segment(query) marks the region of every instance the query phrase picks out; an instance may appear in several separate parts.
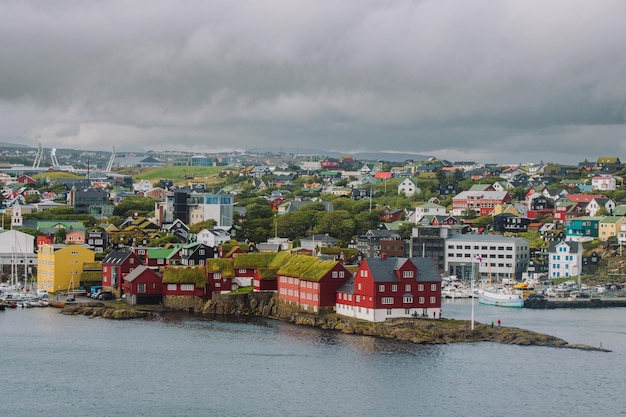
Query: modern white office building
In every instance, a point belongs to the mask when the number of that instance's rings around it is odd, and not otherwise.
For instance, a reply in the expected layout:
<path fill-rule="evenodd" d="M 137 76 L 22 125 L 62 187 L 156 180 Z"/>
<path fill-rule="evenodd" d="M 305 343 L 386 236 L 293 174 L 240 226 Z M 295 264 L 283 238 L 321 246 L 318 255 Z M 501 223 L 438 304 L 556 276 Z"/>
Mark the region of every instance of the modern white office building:
<path fill-rule="evenodd" d="M 470 279 L 473 273 L 475 279 L 489 279 L 494 282 L 501 282 L 505 280 L 520 280 L 523 272 L 527 270 L 530 254 L 528 240 L 521 238 L 507 237 L 499 235 L 488 235 L 454 234 L 447 239 L 445 247 L 445 272 L 450 275 L 454 275 L 462 279 Z"/>

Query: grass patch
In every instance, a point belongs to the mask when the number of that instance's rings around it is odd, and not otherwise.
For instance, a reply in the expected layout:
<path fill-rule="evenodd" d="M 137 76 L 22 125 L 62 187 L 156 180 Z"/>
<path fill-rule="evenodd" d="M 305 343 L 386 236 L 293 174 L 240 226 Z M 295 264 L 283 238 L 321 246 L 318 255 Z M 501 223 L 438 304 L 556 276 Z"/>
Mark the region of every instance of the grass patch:
<path fill-rule="evenodd" d="M 252 292 L 253 292 L 253 286 L 244 286 L 246 287 L 241 287 L 236 290 L 229 293 L 227 294 L 231 295 L 246 294 Z"/>

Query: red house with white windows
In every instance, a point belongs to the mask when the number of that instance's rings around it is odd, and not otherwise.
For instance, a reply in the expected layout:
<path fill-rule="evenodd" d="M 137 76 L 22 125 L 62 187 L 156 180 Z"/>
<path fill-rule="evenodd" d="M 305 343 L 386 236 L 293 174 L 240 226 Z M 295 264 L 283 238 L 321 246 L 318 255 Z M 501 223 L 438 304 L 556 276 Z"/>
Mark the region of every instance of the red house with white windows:
<path fill-rule="evenodd" d="M 160 274 L 145 266 L 141 265 L 124 277 L 123 288 L 126 295 L 126 302 L 129 304 L 160 304 L 162 300 L 162 279 Z"/>
<path fill-rule="evenodd" d="M 335 294 L 338 288 L 344 284 L 352 275 L 339 261 L 323 260 L 316 257 L 304 255 L 293 255 L 284 265 L 280 267 L 277 273 L 277 285 L 279 302 L 288 304 L 305 311 L 318 312 L 324 309 L 333 310 L 335 305 Z"/>
<path fill-rule="evenodd" d="M 462 215 L 465 210 L 471 209 L 479 216 L 489 216 L 493 210 L 497 205 L 506 204 L 511 204 L 512 199 L 509 193 L 505 191 L 464 191 L 453 197 L 452 203 L 452 215 Z"/>
<path fill-rule="evenodd" d="M 336 294 L 336 312 L 342 315 L 366 320 L 374 322 L 381 322 L 389 318 L 431 317 L 435 318 L 440 317 L 441 309 L 441 277 L 434 263 L 431 258 L 388 258 L 384 256 L 380 258 L 365 258 L 353 278 L 338 290 Z"/>
<path fill-rule="evenodd" d="M 136 268 L 142 265 L 140 258 L 134 252 L 117 251 L 113 251 L 106 256 L 102 262 L 102 286 L 104 291 L 112 291 L 117 298 L 121 298 L 123 291 L 122 286 L 124 277 Z"/>
<path fill-rule="evenodd" d="M 207 294 L 210 298 L 214 293 L 221 294 L 232 291 L 232 281 L 235 275 L 234 272 L 234 258 L 214 258 L 212 259 L 207 259 L 206 266 L 208 285 Z"/>
<path fill-rule="evenodd" d="M 208 300 L 207 293 L 207 279 L 205 266 L 170 266 L 163 269 L 162 290 L 164 307 L 181 310 L 186 309 L 197 311 L 201 311 L 205 302 Z"/>

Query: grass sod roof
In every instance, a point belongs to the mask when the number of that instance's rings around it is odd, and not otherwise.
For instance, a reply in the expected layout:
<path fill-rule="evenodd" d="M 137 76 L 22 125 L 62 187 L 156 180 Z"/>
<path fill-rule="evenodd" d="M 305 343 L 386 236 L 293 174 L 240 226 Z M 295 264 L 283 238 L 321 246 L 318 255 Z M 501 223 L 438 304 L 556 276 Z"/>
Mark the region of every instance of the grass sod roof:
<path fill-rule="evenodd" d="M 221 273 L 222 276 L 226 278 L 230 278 L 235 276 L 234 259 L 230 258 L 216 258 L 212 259 L 206 259 L 206 268 L 207 272 L 214 273 Z"/>
<path fill-rule="evenodd" d="M 349 248 L 344 248 L 333 246 L 329 247 L 319 247 L 319 254 L 330 255 L 334 255 L 339 256 L 343 252 L 345 259 L 351 259 L 359 253 L 359 249 Z"/>
<path fill-rule="evenodd" d="M 94 270 L 96 269 L 101 270 L 102 268 L 102 262 L 98 261 L 93 261 L 95 262 L 84 262 L 83 265 L 83 270 Z"/>
<path fill-rule="evenodd" d="M 102 279 L 102 272 L 100 271 L 83 271 L 81 274 L 80 278 L 80 282 L 88 282 L 101 281 Z"/>
<path fill-rule="evenodd" d="M 283 275 L 295 277 L 306 280 L 315 281 L 319 281 L 333 268 L 337 265 L 338 261 L 322 260 L 314 256 L 302 255 L 295 255 L 278 270 L 278 275 Z"/>
<path fill-rule="evenodd" d="M 275 253 L 241 253 L 234 256 L 234 266 L 236 269 L 243 268 L 253 268 L 257 269 L 259 268 L 268 267 L 270 263 L 276 255 Z"/>
<path fill-rule="evenodd" d="M 292 255 L 290 252 L 285 251 L 281 251 L 281 252 L 276 253 L 271 261 L 268 266 L 269 267 L 278 269 L 288 261 Z"/>
<path fill-rule="evenodd" d="M 268 268 L 261 268 L 257 269 L 257 274 L 260 280 L 267 280 L 276 279 L 278 274 L 278 268 L 275 268 L 272 267 Z"/>
<path fill-rule="evenodd" d="M 195 284 L 196 288 L 204 288 L 208 284 L 204 267 L 200 266 L 201 267 L 180 267 L 182 268 L 168 267 L 163 269 L 163 278 L 162 282 L 165 284 L 171 283 L 172 284 Z"/>

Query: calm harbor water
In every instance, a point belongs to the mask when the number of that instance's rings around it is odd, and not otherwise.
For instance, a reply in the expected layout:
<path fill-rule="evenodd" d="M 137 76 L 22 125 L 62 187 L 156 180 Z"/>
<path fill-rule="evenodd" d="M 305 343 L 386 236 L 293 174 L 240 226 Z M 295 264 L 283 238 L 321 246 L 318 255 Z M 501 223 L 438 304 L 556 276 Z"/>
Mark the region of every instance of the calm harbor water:
<path fill-rule="evenodd" d="M 602 345 L 614 352 L 603 353 L 554 348 L 510 346 L 490 343 L 423 346 L 318 330 L 269 320 L 256 320 L 243 322 L 214 320 L 199 316 L 175 315 L 152 321 L 116 321 L 78 316 L 61 316 L 55 308 L 0 311 L 0 416 L 62 415 L 67 416 L 502 416 L 626 416 L 626 400 L 623 391 L 626 362 L 626 309 L 553 310 L 508 309 L 475 304 L 475 319 L 482 322 L 500 319 L 504 325 L 521 327 L 561 337 L 572 343 Z M 444 303 L 444 317 L 470 319 L 470 301 Z"/>

